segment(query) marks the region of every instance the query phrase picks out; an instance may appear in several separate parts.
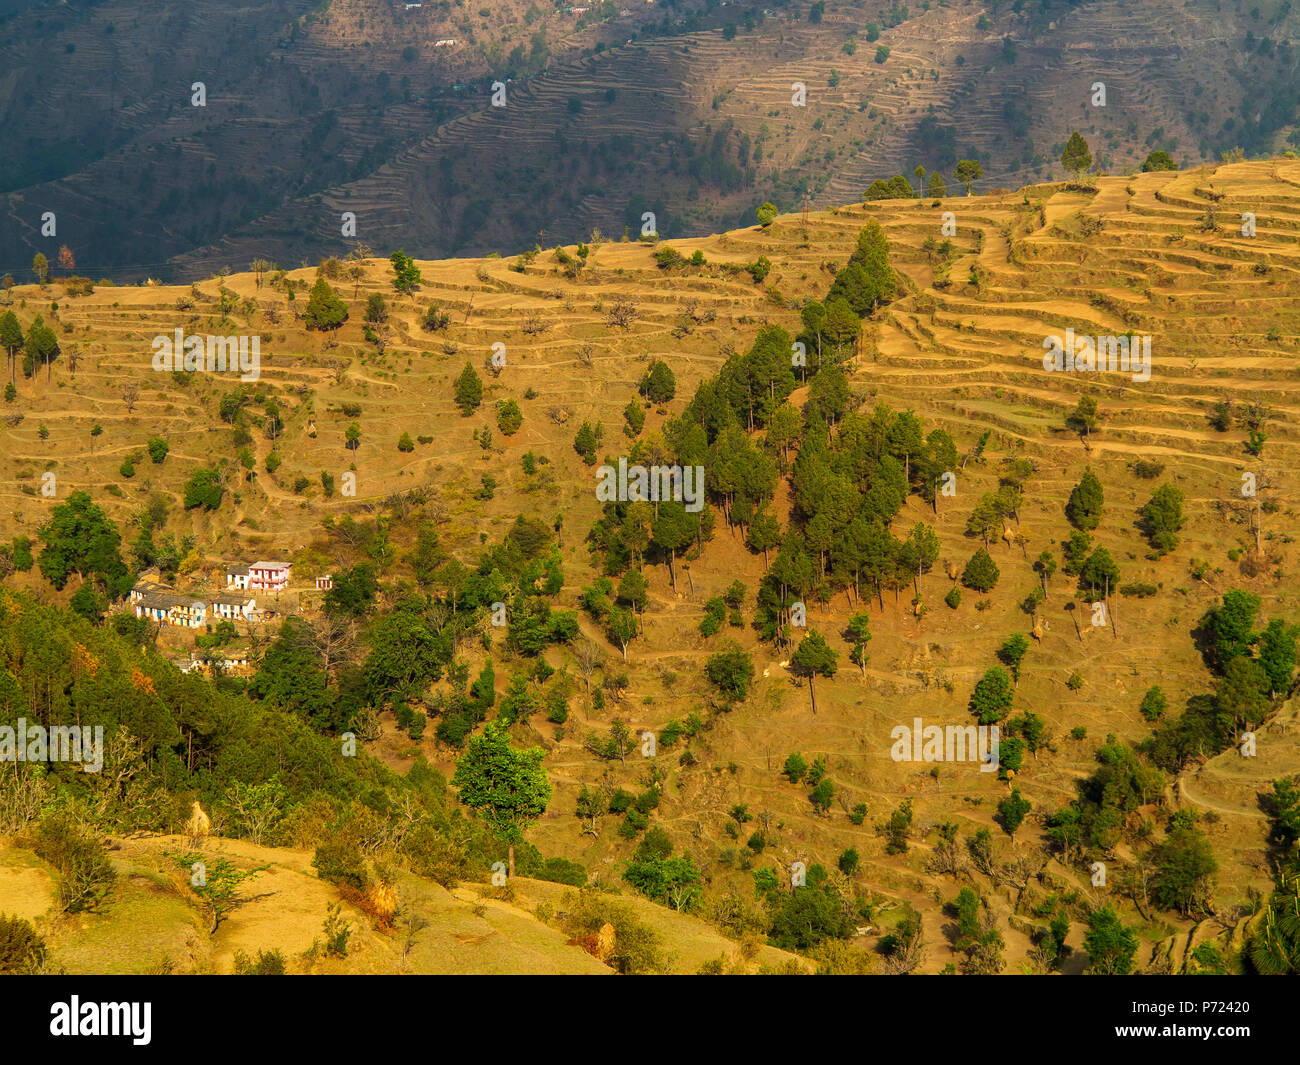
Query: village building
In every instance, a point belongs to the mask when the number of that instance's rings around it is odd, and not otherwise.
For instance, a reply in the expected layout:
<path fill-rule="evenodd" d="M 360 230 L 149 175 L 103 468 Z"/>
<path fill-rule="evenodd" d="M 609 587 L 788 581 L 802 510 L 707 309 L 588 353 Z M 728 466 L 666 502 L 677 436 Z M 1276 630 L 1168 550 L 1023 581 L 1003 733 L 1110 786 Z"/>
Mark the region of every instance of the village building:
<path fill-rule="evenodd" d="M 282 591 L 288 588 L 291 567 L 288 563 L 277 561 L 258 561 L 248 567 L 248 587 L 255 590 L 266 591 Z"/>
<path fill-rule="evenodd" d="M 256 616 L 256 599 L 250 596 L 225 593 L 218 593 L 211 598 L 212 615 L 214 619 L 252 621 Z"/>
<path fill-rule="evenodd" d="M 143 590 L 137 599 L 133 588 L 134 613 L 137 618 L 144 618 L 164 624 L 190 628 L 200 628 L 207 623 L 207 605 L 204 600 L 177 594 L 169 589 L 157 590 Z"/>
<path fill-rule="evenodd" d="M 226 565 L 226 587 L 242 590 L 249 589 L 250 574 L 248 566 L 236 563 Z"/>
<path fill-rule="evenodd" d="M 223 673 L 241 674 L 249 670 L 249 652 L 244 649 L 223 649 L 205 653 L 192 651 L 188 657 L 179 657 L 173 660 L 180 671 L 187 674 L 197 672 L 210 675 L 216 669 Z"/>
<path fill-rule="evenodd" d="M 136 582 L 129 595 L 129 601 L 133 606 L 143 600 L 146 596 L 161 593 L 167 593 L 173 591 L 169 587 L 158 582 L 148 579 L 141 579 Z"/>
<path fill-rule="evenodd" d="M 316 578 L 315 583 L 316 590 L 329 590 L 333 588 L 332 574 L 325 574 Z"/>

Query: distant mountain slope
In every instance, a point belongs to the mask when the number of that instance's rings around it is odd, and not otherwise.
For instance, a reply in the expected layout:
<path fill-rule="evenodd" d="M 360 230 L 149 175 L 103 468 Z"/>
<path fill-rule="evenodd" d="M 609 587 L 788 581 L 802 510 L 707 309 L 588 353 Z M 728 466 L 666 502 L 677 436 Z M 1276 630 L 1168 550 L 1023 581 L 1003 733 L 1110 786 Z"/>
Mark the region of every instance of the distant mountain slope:
<path fill-rule="evenodd" d="M 938 168 L 951 186 L 957 157 L 982 158 L 986 188 L 1060 175 L 1059 148 L 1075 127 L 1089 135 L 1100 168 L 1133 168 L 1156 146 L 1189 163 L 1238 145 L 1249 152 L 1275 151 L 1294 132 L 1300 88 L 1289 7 L 1223 11 L 1209 1 L 1059 4 L 1029 11 L 953 4 L 911 9 L 856 2 L 833 5 L 814 23 L 804 5 L 775 5 L 763 19 L 760 4 L 596 7 L 584 14 L 487 1 L 478 20 L 462 7 L 338 0 L 323 8 L 293 0 L 246 9 L 233 0 L 145 15 L 133 0 L 32 9 L 0 24 L 0 193 L 0 267 L 25 280 L 33 253 L 70 245 L 81 269 L 96 276 L 193 278 L 265 258 L 290 266 L 362 244 L 432 257 L 504 251 L 539 239 L 582 240 L 596 227 L 615 236 L 653 209 L 663 235 L 702 234 L 738 224 L 765 198 L 786 209 L 850 201 L 876 177 Z M 505 108 L 490 106 L 490 83 L 510 78 Z M 205 82 L 207 107 L 191 107 L 191 84 Z M 356 237 L 342 235 L 342 212 L 357 213 Z M 60 220 L 56 237 L 40 232 L 46 210 Z M 806 86 L 806 107 L 791 104 L 795 82 Z M 1106 106 L 1092 106 L 1096 82 L 1106 84 Z"/>

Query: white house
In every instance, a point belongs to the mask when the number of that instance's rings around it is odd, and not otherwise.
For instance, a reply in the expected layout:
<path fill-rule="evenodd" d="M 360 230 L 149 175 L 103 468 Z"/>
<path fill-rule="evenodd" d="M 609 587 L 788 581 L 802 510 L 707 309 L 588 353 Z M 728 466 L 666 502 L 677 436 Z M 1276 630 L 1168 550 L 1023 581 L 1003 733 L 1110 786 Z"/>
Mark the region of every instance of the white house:
<path fill-rule="evenodd" d="M 133 587 L 129 595 L 129 600 L 132 605 L 138 604 L 147 596 L 159 593 L 168 593 L 171 589 L 161 583 L 141 578 Z"/>
<path fill-rule="evenodd" d="M 277 561 L 258 561 L 248 567 L 248 587 L 256 590 L 271 591 L 284 591 L 288 586 L 291 567 L 288 563 Z"/>
<path fill-rule="evenodd" d="M 226 566 L 226 587 L 245 591 L 249 586 L 249 566 L 233 563 Z"/>
<path fill-rule="evenodd" d="M 214 619 L 251 621 L 256 613 L 256 600 L 250 596 L 226 594 L 218 594 L 212 597 L 211 606 Z"/>
<path fill-rule="evenodd" d="M 193 628 L 203 627 L 207 619 L 207 607 L 203 600 L 180 595 L 168 590 L 154 591 L 145 591 L 134 603 L 134 613 L 137 618 L 141 617 L 164 624 Z"/>
<path fill-rule="evenodd" d="M 333 586 L 332 573 L 316 577 L 315 584 L 316 589 L 321 590 L 330 590 Z"/>

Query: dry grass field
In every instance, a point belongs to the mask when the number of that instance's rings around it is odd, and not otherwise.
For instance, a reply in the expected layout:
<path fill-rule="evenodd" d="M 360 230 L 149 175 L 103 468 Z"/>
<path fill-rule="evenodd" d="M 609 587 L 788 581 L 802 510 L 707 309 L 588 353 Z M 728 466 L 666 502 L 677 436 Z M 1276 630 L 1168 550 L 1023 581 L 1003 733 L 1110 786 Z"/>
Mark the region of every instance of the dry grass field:
<path fill-rule="evenodd" d="M 993 542 L 1001 580 L 982 606 L 972 591 L 950 609 L 943 564 L 921 579 L 922 618 L 903 599 L 869 603 L 873 636 L 865 676 L 847 661 L 845 597 L 809 605 L 809 620 L 841 655 L 838 675 L 818 685 L 818 705 L 748 628 L 730 631 L 754 656 L 759 675 L 750 697 L 693 740 L 695 767 L 661 751 L 667 778 L 655 819 L 708 873 L 714 890 L 748 891 L 751 868 L 820 862 L 829 868 L 848 846 L 862 857 L 856 879 L 879 897 L 883 925 L 905 900 L 921 910 L 929 949 L 921 970 L 936 972 L 952 961 L 941 907 L 957 886 L 927 868 L 940 823 L 991 828 L 1001 857 L 1034 859 L 1044 874 L 1022 890 L 973 873 L 1005 932 L 1009 972 L 1028 964 L 1034 905 L 1053 889 L 1095 902 L 1106 891 L 1044 856 L 1041 818 L 1070 800 L 1107 734 L 1135 743 L 1152 730 L 1137 710 L 1145 689 L 1160 683 L 1174 712 L 1212 683 L 1188 633 L 1225 590 L 1244 587 L 1262 598 L 1261 617 L 1300 618 L 1294 470 L 1300 458 L 1300 160 L 1282 159 L 1096 179 L 1094 192 L 1056 184 L 985 196 L 883 201 L 781 216 L 770 226 L 666 243 L 706 264 L 664 272 L 645 242 L 593 241 L 585 269 L 568 278 L 556 254 L 419 262 L 424 282 L 411 297 L 394 293 L 385 259 L 344 262 L 335 285 L 351 316 L 334 336 L 304 330 L 299 318 L 317 269 L 292 270 L 282 280 L 237 273 L 186 285 L 97 286 L 91 295 L 69 296 L 61 283 L 13 288 L 9 300 L 25 327 L 37 313 L 55 324 L 65 356 L 17 384 L 0 450 L 0 535 L 34 534 L 52 504 L 39 487 L 53 471 L 59 499 L 85 489 L 123 526 L 154 495 L 170 503 L 169 532 L 196 538 L 184 571 L 201 583 L 224 558 L 288 557 L 304 577 L 353 562 L 346 544 L 322 530 L 324 518 L 371 517 L 400 492 L 428 489 L 444 545 L 468 560 L 521 514 L 562 521 L 566 608 L 599 573 L 583 538 L 600 511 L 592 473 L 571 446 L 584 419 L 604 426 L 603 454 L 626 451 L 622 414 L 650 360 L 664 359 L 677 375 L 677 399 L 647 414 L 648 435 L 767 322 L 798 330 L 798 305 L 823 296 L 867 219 L 881 223 L 908 291 L 869 321 L 849 380 L 861 404 L 914 410 L 926 428 L 946 428 L 964 456 L 989 431 L 984 454 L 958 471 L 956 495 L 931 510 L 911 497 L 894 527 L 932 522 L 947 560 L 961 567 L 981 543 L 964 532 L 975 501 L 996 488 L 1001 458 L 1032 460 L 1014 543 Z M 639 734 L 704 709 L 710 692 L 701 667 L 728 636 L 700 637 L 703 604 L 738 578 L 754 591 L 765 565 L 721 524 L 674 590 L 666 566 L 652 566 L 643 634 L 627 650 L 628 690 L 600 711 L 579 695 L 566 726 L 516 726 L 517 736 L 541 745 L 555 795 L 529 840 L 613 885 L 630 847 L 610 829 L 584 836 L 574 812 L 578 789 L 605 776 L 632 789 L 644 776 L 641 756 L 601 763 L 583 749 L 582 738 L 621 717 Z M 1063 504 L 1087 466 L 1101 478 L 1107 504 L 1095 539 L 1111 551 L 1126 581 L 1157 585 L 1151 598 L 1113 596 L 1112 626 L 1093 628 L 1059 575 L 1052 583 L 1016 692 L 1016 709 L 1045 717 L 1053 739 L 1015 778 L 1034 811 L 1013 840 L 992 819 L 1010 786 L 969 766 L 893 762 L 889 730 L 902 723 L 966 723 L 969 693 L 1007 636 L 1031 628 L 1018 603 L 1038 581 L 1030 560 L 1069 535 Z M 1215 902 L 1230 907 L 1271 886 L 1259 798 L 1274 777 L 1300 772 L 1294 705 L 1261 730 L 1257 759 L 1222 753 L 1170 785 L 1164 802 L 1200 811 L 1220 865 Z M 202 966 L 224 971 L 241 943 L 308 947 L 321 905 L 295 924 L 279 881 L 311 876 L 307 856 L 222 840 L 232 855 L 273 865 L 246 889 L 257 896 L 210 940 L 192 929 L 170 894 L 150 886 L 149 854 L 163 844 L 126 840 L 115 860 L 141 868 L 123 905 L 152 906 Z M 487 902 L 476 917 L 468 894 L 422 888 L 441 938 L 414 962 L 421 971 L 580 970 L 587 958 L 520 906 Z M 160 375 L 151 368 L 151 338 L 181 328 L 188 334 L 261 335 L 261 378 L 249 388 L 280 404 L 277 472 L 264 469 L 273 442 L 254 431 L 255 477 L 241 469 L 217 404 L 239 384 L 233 374 Z M 1151 336 L 1151 376 L 1045 372 L 1042 339 L 1070 328 L 1078 334 Z M 1144 917 L 1114 888 L 1110 893 L 1143 935 L 1140 964 L 1161 952 L 1179 966 L 1191 945 L 1230 930 L 1153 911 Z M 1188 521 L 1176 550 L 1154 561 L 1134 521 L 1155 486 L 1166 481 L 1183 491 Z M 688 970 L 734 947 L 695 919 L 655 910 Z M 837 796 L 825 815 L 779 773 L 789 752 L 825 756 Z M 1215 430 L 1207 417 L 1220 399 L 1267 404 L 1262 456 L 1248 454 L 1242 429 Z M 211 515 L 182 509 L 181 487 L 196 467 L 222 464 L 228 496 Z M 448 771 L 455 752 L 398 735 L 390 718 L 374 752 L 398 769 L 419 751 Z M 878 827 L 904 797 L 914 805 L 913 846 L 892 856 Z M 11 850 L 0 867 L 0 889 L 35 907 L 32 864 Z M 725 829 L 737 803 L 766 825 L 769 847 L 757 858 Z M 468 418 L 455 407 L 451 384 L 468 360 L 485 379 L 484 405 Z M 950 211 L 955 232 L 946 286 L 926 248 Z M 1099 422 L 1086 441 L 1065 422 L 1083 394 L 1097 399 Z M 371 343 L 363 335 L 366 298 L 382 292 L 391 312 Z M 366 971 L 394 971 L 390 949 L 369 939 L 356 964 Z M 320 473 L 356 473 L 356 497 L 323 496 Z M 517 400 L 524 424 L 513 436 L 497 430 L 494 405 Z M 723 268 L 762 256 L 773 264 L 764 284 Z M 1250 508 L 1240 494 L 1243 472 L 1257 475 L 1263 506 Z M 613 660 L 623 655 L 584 615 L 583 630 Z M 159 435 L 171 446 L 164 463 L 151 463 L 144 444 Z M 444 331 L 421 327 L 431 305 L 451 315 Z M 535 904 L 556 886 L 529 881 L 517 890 Z M 510 660 L 497 646 L 497 685 L 504 691 Z M 453 945 L 460 934 L 488 937 L 474 952 Z M 501 343 L 506 365 L 494 376 L 484 365 Z M 1155 480 L 1134 473 L 1137 461 L 1163 466 Z M 520 466 L 526 451 L 546 461 L 530 476 Z M 496 479 L 492 499 L 476 498 L 482 476 Z M 343 433 L 355 420 L 361 445 L 349 452 Z M 610 321 L 617 304 L 632 308 L 625 327 Z M 432 439 L 399 452 L 400 434 Z M 1241 235 L 1243 213 L 1255 216 L 1255 236 Z M 846 814 L 860 802 L 868 813 L 859 827 Z M 133 972 L 152 963 L 137 943 Z M 118 468 L 136 455 L 133 478 Z"/>

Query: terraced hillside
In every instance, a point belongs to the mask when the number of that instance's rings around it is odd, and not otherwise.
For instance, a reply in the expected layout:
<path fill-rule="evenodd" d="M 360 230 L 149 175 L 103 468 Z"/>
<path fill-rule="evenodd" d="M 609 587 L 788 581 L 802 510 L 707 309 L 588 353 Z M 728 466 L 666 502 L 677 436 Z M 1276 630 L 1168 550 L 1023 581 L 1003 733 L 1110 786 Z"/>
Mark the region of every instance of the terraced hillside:
<path fill-rule="evenodd" d="M 1110 888 L 1094 887 L 1083 869 L 1048 857 L 1045 817 L 1073 798 L 1108 733 L 1134 744 L 1153 731 L 1138 709 L 1148 688 L 1160 684 L 1173 714 L 1214 685 L 1190 632 L 1229 588 L 1260 596 L 1260 619 L 1300 617 L 1294 525 L 1300 294 L 1300 161 L 1284 158 L 980 196 L 856 204 L 696 240 L 592 244 L 582 269 L 573 246 L 527 257 L 420 262 L 424 280 L 412 296 L 395 295 L 383 260 L 340 264 L 334 284 L 352 316 L 334 335 L 304 331 L 298 320 L 316 271 L 222 277 L 186 286 L 99 287 L 84 297 L 23 285 L 10 294 L 25 329 L 37 313 L 55 323 L 64 355 L 19 383 L 5 432 L 0 533 L 34 535 L 53 502 L 85 489 L 123 525 L 156 495 L 167 504 L 166 533 L 195 537 L 183 571 L 202 582 L 221 558 L 286 555 L 306 578 L 364 558 L 362 546 L 321 523 L 422 511 L 436 522 L 442 545 L 467 559 L 524 513 L 560 529 L 568 607 L 600 574 L 583 536 L 600 515 L 592 471 L 574 451 L 574 431 L 584 420 L 603 426 L 603 454 L 626 454 L 622 412 L 653 359 L 674 370 L 677 399 L 648 407 L 644 441 L 767 322 L 800 331 L 798 308 L 824 294 L 868 221 L 882 225 L 905 291 L 868 321 L 849 379 L 858 407 L 887 403 L 951 434 L 960 456 L 955 497 L 906 501 L 895 530 L 929 521 L 957 573 L 984 541 L 967 523 L 1012 459 L 1029 460 L 1022 504 L 989 532 L 1000 577 L 995 591 L 947 604 L 943 564 L 919 579 L 918 610 L 896 593 L 850 603 L 848 593 L 808 605 L 808 621 L 839 654 L 839 672 L 816 682 L 817 708 L 780 653 L 745 626 L 729 632 L 754 657 L 758 675 L 746 700 L 719 713 L 703 668 L 729 637 L 699 635 L 706 603 L 738 579 L 751 590 L 740 611 L 748 622 L 767 561 L 724 524 L 676 570 L 647 564 L 648 604 L 626 654 L 584 613 L 581 633 L 601 651 L 605 676 L 628 673 L 600 705 L 576 686 L 567 724 L 518 723 L 517 735 L 541 745 L 556 795 L 530 838 L 546 853 L 570 856 L 613 884 L 630 846 L 608 820 L 593 835 L 574 814 L 583 785 L 646 786 L 646 762 L 595 757 L 588 741 L 621 719 L 638 735 L 701 715 L 688 758 L 661 751 L 662 797 L 653 819 L 708 873 L 708 912 L 741 928 L 753 870 L 860 858 L 848 875 L 877 898 L 865 949 L 909 902 L 922 914 L 928 972 L 957 960 L 942 907 L 964 882 L 977 884 L 1004 933 L 1009 967 L 1032 966 L 1031 940 L 1055 905 L 1071 917 L 1070 946 L 1080 947 L 1087 905 L 1113 900 L 1144 936 L 1138 963 L 1183 965 L 1194 939 L 1238 945 L 1253 893 L 1270 885 L 1261 798 L 1271 780 L 1300 770 L 1287 707 L 1260 734 L 1257 762 L 1230 752 L 1190 767 L 1132 815 L 1156 824 L 1177 808 L 1195 811 L 1219 861 L 1214 917 L 1177 915 L 1126 895 L 1120 872 L 1140 864 L 1130 842 L 1116 846 Z M 1003 833 L 993 815 L 1012 785 L 969 765 L 928 766 L 891 758 L 891 731 L 900 724 L 969 722 L 968 699 L 1008 635 L 1036 630 L 1015 688 L 1015 710 L 1041 715 L 1051 738 L 1013 779 L 1033 810 L 1018 834 Z M 1055 575 L 1033 620 L 1018 604 L 1041 580 L 1031 561 L 1071 535 L 1063 507 L 1087 467 L 1101 480 L 1106 506 L 1094 539 L 1109 550 L 1122 574 L 1102 626 L 1090 624 L 1091 604 Z M 260 334 L 262 358 L 246 473 L 218 409 L 235 376 L 155 373 L 150 340 L 180 327 L 188 334 Z M 1043 339 L 1070 329 L 1079 335 L 1151 337 L 1151 375 L 1045 371 Z M 1137 514 L 1161 482 L 1181 490 L 1187 518 L 1177 549 L 1153 559 Z M 954 878 L 934 862 L 943 823 L 993 830 L 995 861 Z M 419 752 L 448 770 L 455 752 L 428 737 L 413 743 L 388 718 L 374 751 L 400 769 Z M 822 811 L 780 769 L 791 752 L 824 757 L 835 797 Z M 182 485 L 198 466 L 219 465 L 228 497 L 210 514 L 182 507 Z M 851 613 L 866 609 L 873 637 L 864 669 L 850 665 L 844 631 Z M 486 381 L 482 407 L 463 417 L 452 384 L 469 361 Z M 911 846 L 897 854 L 880 828 L 905 798 L 912 802 Z M 323 495 L 321 473 L 356 475 L 356 496 Z M 517 433 L 500 431 L 495 404 L 513 399 L 524 415 Z M 1097 400 L 1096 422 L 1086 432 L 1068 422 L 1083 396 Z M 368 296 L 386 296 L 389 320 L 362 327 Z M 661 268 L 653 255 L 668 246 L 705 262 Z M 513 659 L 488 632 L 502 692 Z M 145 456 L 146 440 L 157 435 L 171 446 L 161 465 Z M 762 285 L 741 269 L 763 256 L 772 264 Z M 784 523 L 792 503 L 783 480 L 774 508 Z M 422 327 L 431 306 L 450 315 L 442 329 Z M 389 563 L 395 581 L 406 576 L 405 543 Z M 267 398 L 278 404 L 280 431 L 259 411 Z M 1210 422 L 1223 399 L 1234 413 L 1218 430 Z M 568 651 L 554 649 L 551 665 L 576 670 Z M 55 474 L 55 499 L 40 494 L 44 473 Z M 1254 474 L 1260 493 L 1242 496 L 1243 474 Z M 345 447 L 345 429 L 356 422 L 360 446 Z M 487 655 L 465 651 L 475 674 Z"/>
<path fill-rule="evenodd" d="M 335 0 L 324 8 L 287 4 L 260 10 L 247 32 L 233 29 L 237 5 L 144 18 L 128 0 L 12 19 L 1 52 L 10 75 L 0 86 L 0 136 L 14 147 L 0 171 L 0 266 L 24 280 L 36 250 L 51 258 L 67 242 L 85 273 L 135 280 L 150 276 L 187 280 L 263 258 L 288 264 L 346 252 L 358 243 L 437 257 L 583 239 L 596 227 L 615 237 L 652 209 L 664 236 L 703 234 L 751 221 L 758 202 L 825 207 L 857 198 L 872 180 L 924 167 L 952 176 L 958 158 L 982 159 L 987 189 L 1054 177 L 1064 137 L 1076 126 L 1089 135 L 1101 169 L 1132 169 L 1154 148 L 1170 149 L 1184 163 L 1217 159 L 1222 150 L 1279 151 L 1296 132 L 1294 16 L 1283 3 L 1225 9 L 1206 0 L 1147 0 L 1139 5 L 1053 3 L 1033 11 L 954 2 L 908 8 L 875 2 L 835 4 L 816 21 L 797 5 L 649 6 L 571 11 L 493 2 L 407 9 L 383 0 Z M 505 107 L 491 107 L 491 83 L 509 80 Z M 190 107 L 191 84 L 206 84 L 211 104 Z M 62 221 L 54 238 L 41 233 L 46 210 Z M 345 210 L 357 215 L 356 234 L 342 235 Z M 792 103 L 796 82 L 807 92 L 803 106 Z M 1105 86 L 1105 106 L 1094 106 L 1098 82 Z"/>

